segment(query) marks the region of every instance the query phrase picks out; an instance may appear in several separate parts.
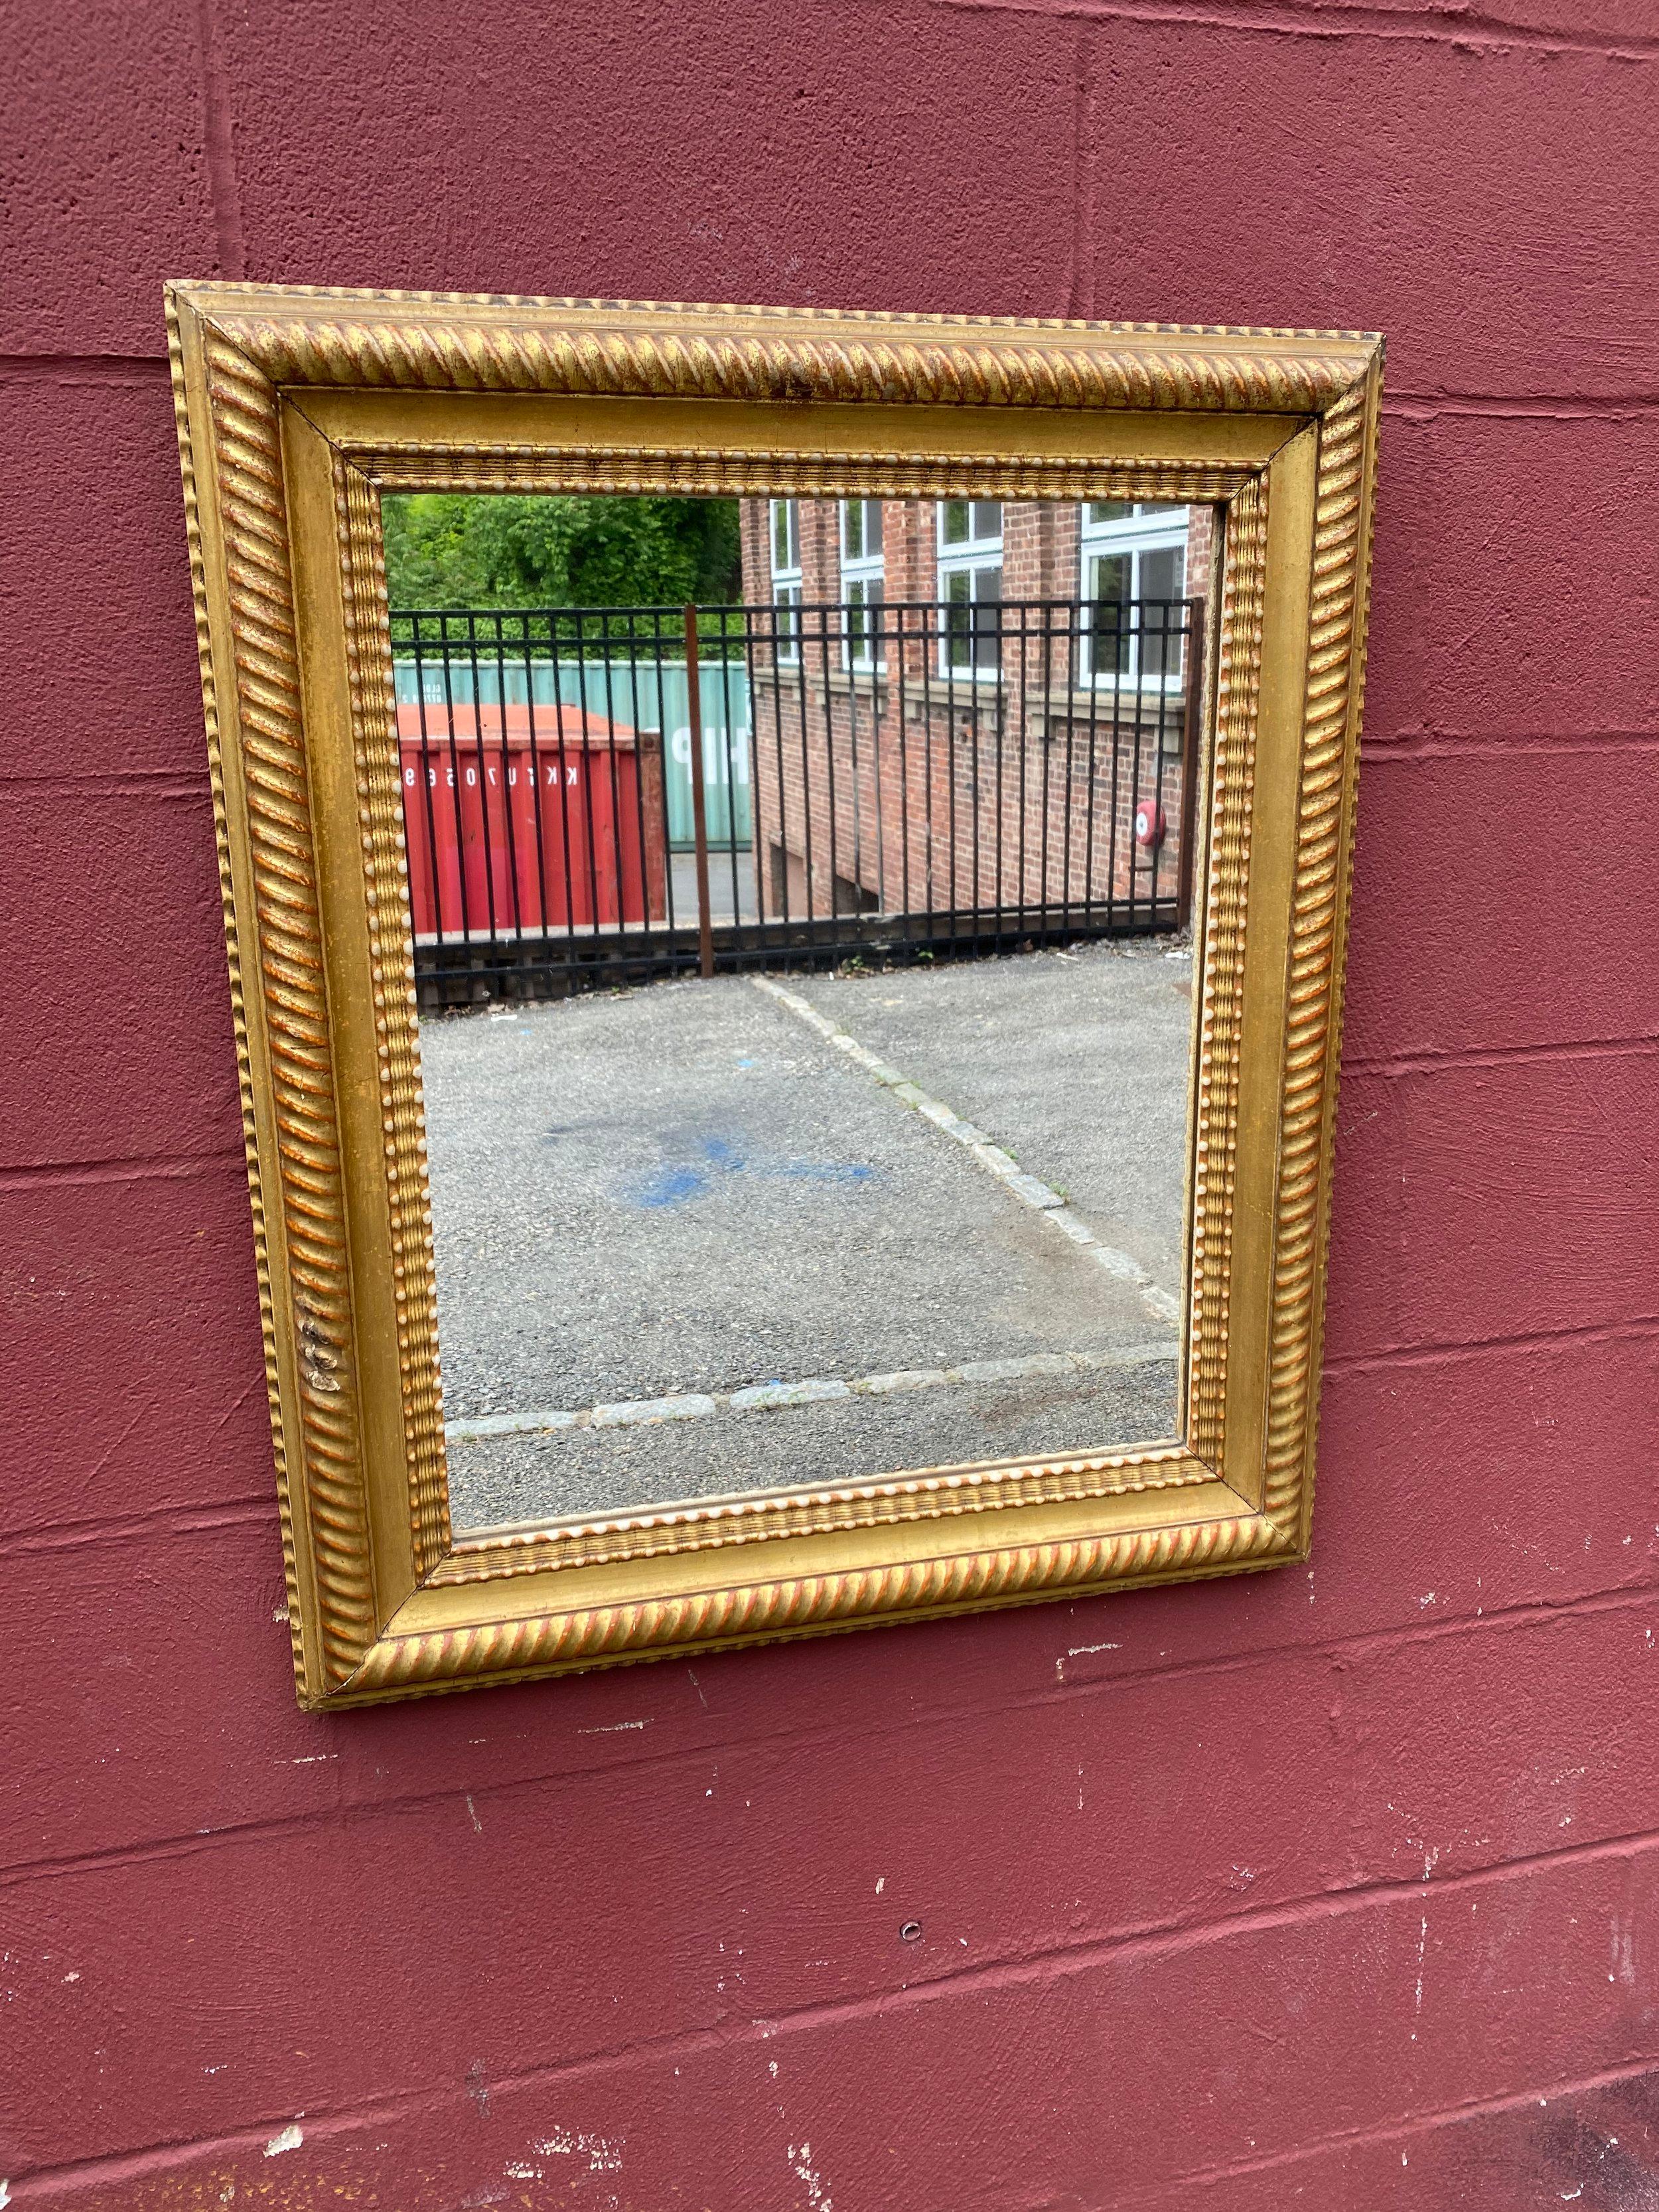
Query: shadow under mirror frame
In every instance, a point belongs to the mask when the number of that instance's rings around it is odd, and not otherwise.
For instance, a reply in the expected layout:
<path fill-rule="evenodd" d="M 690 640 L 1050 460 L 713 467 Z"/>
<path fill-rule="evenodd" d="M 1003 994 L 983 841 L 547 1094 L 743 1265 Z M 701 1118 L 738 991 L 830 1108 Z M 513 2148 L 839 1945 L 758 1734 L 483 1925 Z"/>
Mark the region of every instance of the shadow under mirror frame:
<path fill-rule="evenodd" d="M 1309 1546 L 1325 1240 L 1382 349 L 1371 336 L 179 283 L 168 287 L 168 313 L 299 1698 L 315 1709 L 1283 1563 Z M 938 1468 L 453 1536 L 448 1504 L 398 741 L 380 526 L 381 493 L 427 490 L 1164 501 L 1215 505 L 1222 519 L 1207 637 L 1207 757 L 1194 875 L 1194 988 L 1181 1417 L 1174 1439 L 1053 1459 Z"/>

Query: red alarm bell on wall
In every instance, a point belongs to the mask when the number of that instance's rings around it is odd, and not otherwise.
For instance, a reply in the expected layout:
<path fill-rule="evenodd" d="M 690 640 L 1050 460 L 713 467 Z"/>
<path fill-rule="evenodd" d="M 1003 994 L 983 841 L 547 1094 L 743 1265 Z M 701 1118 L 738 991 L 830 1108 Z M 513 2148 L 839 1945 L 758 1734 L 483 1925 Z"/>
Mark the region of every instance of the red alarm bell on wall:
<path fill-rule="evenodd" d="M 1139 802 L 1134 817 L 1134 836 L 1137 844 L 1146 848 L 1156 848 L 1162 843 L 1166 834 L 1166 821 L 1164 809 L 1157 799 L 1149 797 Z"/>

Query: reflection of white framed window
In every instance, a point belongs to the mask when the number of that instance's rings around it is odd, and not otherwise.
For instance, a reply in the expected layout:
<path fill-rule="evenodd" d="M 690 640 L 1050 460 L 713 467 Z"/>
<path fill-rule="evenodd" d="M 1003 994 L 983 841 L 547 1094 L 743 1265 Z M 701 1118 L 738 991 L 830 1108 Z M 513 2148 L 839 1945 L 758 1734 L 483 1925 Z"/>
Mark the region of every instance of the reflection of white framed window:
<path fill-rule="evenodd" d="M 1184 672 L 1183 646 L 1188 509 L 1184 504 L 1110 501 L 1085 503 L 1082 508 L 1080 558 L 1084 617 L 1083 668 L 1087 682 L 1170 690 L 1180 689 Z"/>
<path fill-rule="evenodd" d="M 794 499 L 775 499 L 769 501 L 770 556 L 777 658 L 780 663 L 799 664 L 800 651 L 800 609 L 803 599 L 800 542 L 800 502 Z"/>
<path fill-rule="evenodd" d="M 846 608 L 842 665 L 855 671 L 868 672 L 885 663 L 882 649 L 880 611 L 884 594 L 882 501 L 872 499 L 857 499 L 839 502 L 839 542 L 842 592 Z"/>
<path fill-rule="evenodd" d="M 1002 547 L 1002 506 L 999 501 L 940 501 L 938 507 L 938 571 L 940 611 L 940 667 L 942 674 L 995 678 L 1000 674 Z"/>

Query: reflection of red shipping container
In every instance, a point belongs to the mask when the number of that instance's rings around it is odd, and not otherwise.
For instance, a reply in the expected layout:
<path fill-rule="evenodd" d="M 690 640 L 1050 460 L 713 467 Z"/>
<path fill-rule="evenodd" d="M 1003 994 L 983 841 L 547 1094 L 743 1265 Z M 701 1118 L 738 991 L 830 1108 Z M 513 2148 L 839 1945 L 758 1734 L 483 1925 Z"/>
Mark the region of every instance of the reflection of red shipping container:
<path fill-rule="evenodd" d="M 507 704 L 504 730 L 501 708 L 484 703 L 482 731 L 473 706 L 399 703 L 398 715 L 413 923 L 417 936 L 466 932 L 484 935 L 663 920 L 666 915 L 666 840 L 661 739 L 593 714 L 538 706 L 533 735 L 527 706 Z"/>

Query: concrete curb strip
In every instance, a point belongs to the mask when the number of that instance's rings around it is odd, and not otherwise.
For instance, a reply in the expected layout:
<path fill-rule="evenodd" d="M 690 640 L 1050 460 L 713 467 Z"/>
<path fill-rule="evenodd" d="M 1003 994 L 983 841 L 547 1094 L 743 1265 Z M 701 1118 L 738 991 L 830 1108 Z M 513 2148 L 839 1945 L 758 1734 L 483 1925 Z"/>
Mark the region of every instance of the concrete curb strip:
<path fill-rule="evenodd" d="M 686 1395 L 642 1401 L 617 1402 L 595 1406 L 588 1418 L 589 1425 L 595 1427 L 633 1425 L 702 1417 L 716 1410 L 715 1399 L 702 1395 Z M 574 1425 L 574 1421 L 559 1425 Z"/>
<path fill-rule="evenodd" d="M 831 1401 L 945 1387 L 1075 1375 L 1175 1360 L 1176 1347 L 1159 1342 L 1101 1352 L 1042 1352 L 1006 1358 L 965 1362 L 957 1366 L 902 1370 L 847 1380 L 822 1377 L 752 1386 L 731 1393 L 695 1394 L 601 1404 L 587 1409 L 538 1409 L 452 1421 L 445 1424 L 446 1442 L 460 1446 L 517 1435 L 551 1435 L 592 1429 L 655 1425 L 730 1412 L 745 1415 Z"/>

